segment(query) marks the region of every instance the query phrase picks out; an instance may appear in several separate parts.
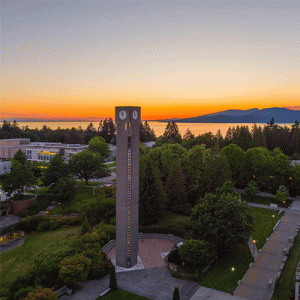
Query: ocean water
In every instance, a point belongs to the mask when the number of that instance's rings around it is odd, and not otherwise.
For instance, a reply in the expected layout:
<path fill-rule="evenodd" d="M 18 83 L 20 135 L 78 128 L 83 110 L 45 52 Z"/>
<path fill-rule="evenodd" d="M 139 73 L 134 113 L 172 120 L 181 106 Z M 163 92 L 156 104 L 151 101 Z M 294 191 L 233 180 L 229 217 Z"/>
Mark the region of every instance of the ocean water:
<path fill-rule="evenodd" d="M 250 130 L 254 124 L 248 123 L 177 123 L 180 132 L 183 136 L 187 130 L 189 128 L 192 133 L 196 136 L 206 133 L 210 132 L 215 135 L 219 129 L 224 138 L 229 127 L 244 126 L 248 126 Z M 90 122 L 18 122 L 19 127 L 28 126 L 31 130 L 36 128 L 41 129 L 45 125 L 52 129 L 56 129 L 59 127 L 63 129 L 75 127 L 76 129 L 80 126 L 85 130 L 90 123 Z M 164 133 L 167 123 L 161 122 L 148 121 L 149 125 L 154 131 L 157 137 L 158 137 Z M 98 129 L 99 122 L 92 122 L 95 128 Z M 259 124 L 257 122 L 256 126 L 262 126 L 266 125 L 265 123 Z M 278 124 L 281 126 L 285 125 L 289 127 L 293 124 Z"/>

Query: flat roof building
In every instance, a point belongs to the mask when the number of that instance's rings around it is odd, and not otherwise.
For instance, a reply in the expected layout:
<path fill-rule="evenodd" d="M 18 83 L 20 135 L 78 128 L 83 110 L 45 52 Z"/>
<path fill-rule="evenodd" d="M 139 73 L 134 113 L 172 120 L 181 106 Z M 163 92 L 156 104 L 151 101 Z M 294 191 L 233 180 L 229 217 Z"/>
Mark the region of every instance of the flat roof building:
<path fill-rule="evenodd" d="M 68 144 L 45 142 L 30 142 L 30 139 L 0 139 L 0 158 L 8 159 L 12 159 L 16 153 L 19 149 L 27 155 L 27 159 L 31 161 L 37 161 L 39 162 L 44 161 L 49 162 L 56 154 L 62 153 L 65 161 L 67 161 L 71 154 L 75 154 L 87 148 L 89 145 L 73 144 Z"/>

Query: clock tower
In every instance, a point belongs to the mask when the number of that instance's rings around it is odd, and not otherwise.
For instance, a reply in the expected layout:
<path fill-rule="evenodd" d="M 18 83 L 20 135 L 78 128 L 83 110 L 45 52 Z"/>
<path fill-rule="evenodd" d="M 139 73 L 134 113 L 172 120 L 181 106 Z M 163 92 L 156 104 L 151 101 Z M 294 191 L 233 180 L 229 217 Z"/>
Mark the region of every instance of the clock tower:
<path fill-rule="evenodd" d="M 115 108 L 115 119 L 117 126 L 117 141 L 116 164 L 117 168 L 116 175 L 116 184 L 117 188 L 116 195 L 116 265 L 121 267 L 128 268 L 132 267 L 137 263 L 138 247 L 139 204 L 139 128 L 141 116 L 141 107 L 121 106 Z"/>

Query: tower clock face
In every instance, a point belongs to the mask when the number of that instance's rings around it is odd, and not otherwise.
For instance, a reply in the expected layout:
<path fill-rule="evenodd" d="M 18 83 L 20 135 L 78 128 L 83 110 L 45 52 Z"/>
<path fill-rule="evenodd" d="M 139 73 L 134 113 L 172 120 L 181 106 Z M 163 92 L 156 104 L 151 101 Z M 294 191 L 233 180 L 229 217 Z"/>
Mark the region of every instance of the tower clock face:
<path fill-rule="evenodd" d="M 126 118 L 127 114 L 125 110 L 121 110 L 119 113 L 119 117 L 122 121 L 123 120 Z"/>
<path fill-rule="evenodd" d="M 135 110 L 134 109 L 132 116 L 134 117 L 132 118 L 136 120 L 138 117 L 138 112 Z"/>

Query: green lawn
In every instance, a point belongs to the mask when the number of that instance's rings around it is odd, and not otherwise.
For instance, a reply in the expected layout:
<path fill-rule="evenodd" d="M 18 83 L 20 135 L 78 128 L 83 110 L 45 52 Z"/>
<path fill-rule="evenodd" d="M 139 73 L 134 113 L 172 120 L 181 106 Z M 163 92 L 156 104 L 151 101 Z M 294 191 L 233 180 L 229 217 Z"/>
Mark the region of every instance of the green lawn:
<path fill-rule="evenodd" d="M 241 280 L 248 269 L 250 264 L 253 260 L 247 242 L 239 248 L 223 257 L 216 260 L 197 282 L 201 285 L 206 287 L 215 289 L 226 292 L 231 292 L 231 290 L 236 288 L 239 280 Z M 277 215 L 277 213 L 269 209 L 257 208 L 251 208 L 251 212 L 254 217 L 254 230 L 252 234 L 253 239 L 257 240 L 258 250 L 262 247 L 266 241 L 266 238 L 270 236 L 273 228 L 281 217 Z"/>
<path fill-rule="evenodd" d="M 111 163 L 105 165 L 109 168 L 112 167 L 114 167 L 116 166 L 116 162 Z"/>
<path fill-rule="evenodd" d="M 289 300 L 289 289 L 295 287 L 295 283 L 294 278 L 296 270 L 297 267 L 300 260 L 300 235 L 298 232 L 298 235 L 294 244 L 292 250 L 286 263 L 280 278 L 273 295 L 271 299 L 274 300 Z"/>
<path fill-rule="evenodd" d="M 98 300 L 102 299 L 109 300 L 147 300 L 148 298 L 143 297 L 136 294 L 135 294 L 118 289 L 117 291 L 113 292 L 112 292 L 108 294 L 104 297 L 100 297 L 95 300 Z"/>
<path fill-rule="evenodd" d="M 211 266 L 204 274 L 202 278 L 197 282 L 201 285 L 210 288 L 226 292 L 228 293 L 235 289 L 237 286 L 238 281 L 242 279 L 244 275 L 247 271 L 249 267 L 249 264 L 253 261 L 247 242 L 234 251 L 215 261 Z"/>
<path fill-rule="evenodd" d="M 272 197 L 258 196 L 253 197 L 251 200 L 245 198 L 244 194 L 241 194 L 241 199 L 248 202 L 255 203 L 259 204 L 268 205 L 268 206 L 273 203 L 274 204 L 276 204 L 276 200 L 273 198 Z M 279 203 L 278 205 L 279 207 L 288 208 L 289 206 L 292 202 L 292 200 L 287 200 L 286 203 Z"/>
<path fill-rule="evenodd" d="M 281 213 L 278 217 L 278 212 L 274 210 L 261 208 L 251 208 L 251 212 L 254 218 L 254 225 L 252 233 L 252 238 L 258 242 L 256 244 L 258 249 L 261 249 L 265 243 L 267 238 L 270 236 L 276 223 L 281 219 L 282 215 Z"/>
<path fill-rule="evenodd" d="M 57 230 L 38 233 L 33 233 L 27 236 L 23 244 L 18 247 L 6 251 L 0 254 L 0 265 L 1 263 L 0 281 L 3 286 L 9 285 L 20 275 L 27 272 L 33 265 L 36 254 L 46 248 L 53 243 L 63 238 L 68 234 L 79 230 L 79 226 L 71 228 L 62 228 Z"/>

